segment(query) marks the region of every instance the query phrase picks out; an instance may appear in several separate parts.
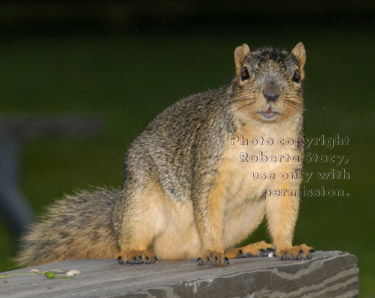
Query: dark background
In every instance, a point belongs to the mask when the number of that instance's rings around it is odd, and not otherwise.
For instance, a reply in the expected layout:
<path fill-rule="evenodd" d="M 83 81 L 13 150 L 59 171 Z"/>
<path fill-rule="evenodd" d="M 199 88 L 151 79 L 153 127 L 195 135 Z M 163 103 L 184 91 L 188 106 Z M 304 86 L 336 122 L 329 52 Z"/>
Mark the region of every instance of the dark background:
<path fill-rule="evenodd" d="M 345 168 L 351 175 L 349 180 L 319 180 L 314 178 L 305 186 L 309 188 L 344 188 L 350 197 L 303 197 L 294 243 L 306 243 L 320 250 L 347 250 L 359 257 L 361 297 L 372 297 L 375 293 L 374 215 L 375 205 L 373 197 L 374 142 L 373 129 L 374 107 L 373 93 L 375 40 L 374 5 L 372 1 L 177 1 L 154 1 L 45 1 L 2 1 L 0 6 L 0 111 L 2 115 L 16 114 L 29 115 L 93 114 L 103 118 L 106 125 L 104 130 L 98 137 L 50 137 L 24 142 L 21 158 L 21 189 L 38 215 L 42 214 L 45 206 L 66 193 L 98 185 L 120 186 L 122 182 L 122 161 L 128 144 L 154 116 L 179 98 L 222 85 L 230 81 L 234 74 L 233 50 L 245 41 L 252 48 L 266 45 L 292 49 L 298 41 L 304 42 L 307 52 L 305 91 L 306 98 L 305 137 L 332 136 L 336 134 L 350 137 L 350 146 L 329 149 L 319 146 L 308 151 L 321 154 L 344 154 L 350 160 L 346 166 L 336 167 L 331 164 L 305 164 L 305 171 L 326 171 Z M 6 223 L 0 220 L 0 272 L 14 268 L 11 259 L 16 253 L 16 240 Z M 269 239 L 263 226 L 251 237 L 251 241 Z"/>

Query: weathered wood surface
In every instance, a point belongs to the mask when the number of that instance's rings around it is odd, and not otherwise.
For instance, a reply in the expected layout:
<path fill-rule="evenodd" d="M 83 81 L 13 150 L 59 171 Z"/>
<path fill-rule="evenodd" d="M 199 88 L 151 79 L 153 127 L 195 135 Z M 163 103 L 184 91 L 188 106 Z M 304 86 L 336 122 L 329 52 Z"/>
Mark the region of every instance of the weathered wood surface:
<path fill-rule="evenodd" d="M 195 261 L 160 261 L 155 264 L 147 265 L 119 265 L 116 260 L 73 260 L 35 267 L 41 271 L 78 269 L 82 274 L 73 279 L 48 279 L 44 276 L 15 276 L 0 280 L 0 297 L 171 297 L 340 297 L 357 297 L 359 288 L 358 277 L 357 258 L 349 253 L 337 251 L 317 251 L 311 260 L 301 261 L 281 261 L 275 258 L 251 258 L 231 260 L 231 265 L 226 267 L 197 266 Z M 31 268 L 12 271 L 14 272 L 29 272 Z"/>

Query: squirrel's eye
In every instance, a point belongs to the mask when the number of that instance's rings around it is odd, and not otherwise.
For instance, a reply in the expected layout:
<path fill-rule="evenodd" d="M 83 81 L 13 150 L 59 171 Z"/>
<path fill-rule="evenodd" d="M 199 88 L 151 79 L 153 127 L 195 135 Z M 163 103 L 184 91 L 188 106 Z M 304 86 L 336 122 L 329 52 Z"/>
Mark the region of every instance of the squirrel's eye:
<path fill-rule="evenodd" d="M 298 83 L 300 80 L 300 74 L 298 70 L 295 70 L 294 74 L 292 79 L 293 81 Z"/>
<path fill-rule="evenodd" d="M 247 68 L 245 67 L 244 66 L 241 72 L 241 78 L 242 80 L 246 80 L 249 79 L 249 73 Z"/>

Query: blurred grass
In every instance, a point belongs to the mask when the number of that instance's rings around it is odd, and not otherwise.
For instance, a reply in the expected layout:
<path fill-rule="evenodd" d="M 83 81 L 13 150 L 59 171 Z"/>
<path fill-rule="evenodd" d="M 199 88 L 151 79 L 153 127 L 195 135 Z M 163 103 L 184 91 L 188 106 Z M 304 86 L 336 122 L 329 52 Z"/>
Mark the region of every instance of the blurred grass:
<path fill-rule="evenodd" d="M 310 151 L 325 154 L 344 154 L 351 160 L 345 168 L 351 173 L 351 181 L 325 181 L 326 188 L 341 187 L 351 194 L 348 198 L 306 198 L 302 200 L 300 215 L 295 234 L 295 243 L 306 243 L 320 250 L 340 250 L 349 251 L 359 257 L 361 297 L 375 296 L 375 271 L 374 239 L 373 234 L 375 202 L 372 198 L 371 179 L 373 175 L 373 141 L 371 137 L 374 106 L 372 95 L 375 43 L 373 30 L 359 30 L 347 27 L 340 29 L 322 29 L 312 27 L 295 29 L 269 28 L 261 32 L 255 28 L 246 32 L 203 32 L 199 34 L 165 35 L 113 38 L 80 38 L 28 39 L 5 41 L 0 44 L 0 113 L 42 113 L 55 114 L 77 112 L 100 114 L 105 117 L 107 128 L 101 136 L 94 138 L 51 138 L 34 140 L 24 144 L 22 158 L 22 191 L 28 199 L 36 214 L 41 214 L 45 206 L 63 194 L 92 185 L 107 185 L 120 186 L 122 182 L 122 162 L 126 148 L 130 142 L 154 116 L 179 98 L 222 85 L 232 78 L 234 70 L 232 54 L 235 47 L 246 42 L 253 48 L 264 45 L 291 48 L 301 39 L 307 48 L 307 63 L 305 128 L 307 137 L 332 136 L 337 133 L 351 138 L 350 146 L 342 150 L 318 148 Z M 12 268 L 11 258 L 15 253 L 16 247 L 7 227 L 0 223 L 0 272 Z M 307 164 L 305 171 L 330 170 L 330 166 Z M 251 240 L 260 240 L 267 237 L 264 225 L 252 236 Z M 308 184 L 309 188 L 318 188 L 322 183 L 314 179 Z"/>

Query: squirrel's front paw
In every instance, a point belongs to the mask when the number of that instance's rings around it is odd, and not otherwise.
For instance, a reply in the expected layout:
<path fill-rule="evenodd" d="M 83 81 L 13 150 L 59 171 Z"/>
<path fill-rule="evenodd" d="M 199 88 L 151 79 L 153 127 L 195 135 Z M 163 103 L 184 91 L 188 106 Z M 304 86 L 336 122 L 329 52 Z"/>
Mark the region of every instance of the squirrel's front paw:
<path fill-rule="evenodd" d="M 277 256 L 282 260 L 297 260 L 310 259 L 312 258 L 312 254 L 315 250 L 313 248 L 306 245 L 307 244 L 302 244 L 300 245 L 292 246 L 292 247 L 285 249 L 278 250 L 277 248 L 276 252 Z"/>
<path fill-rule="evenodd" d="M 147 264 L 154 263 L 157 261 L 157 257 L 152 253 L 147 250 L 139 251 L 141 250 L 134 250 L 136 251 L 131 251 L 127 253 L 125 253 L 118 257 L 119 264 L 125 264 L 123 263 L 132 264 Z"/>
<path fill-rule="evenodd" d="M 216 266 L 222 266 L 229 265 L 229 259 L 223 254 L 225 253 L 218 252 L 216 251 L 206 250 L 203 255 L 203 256 L 198 258 L 198 265 L 202 266 L 206 264 L 210 263 Z"/>

